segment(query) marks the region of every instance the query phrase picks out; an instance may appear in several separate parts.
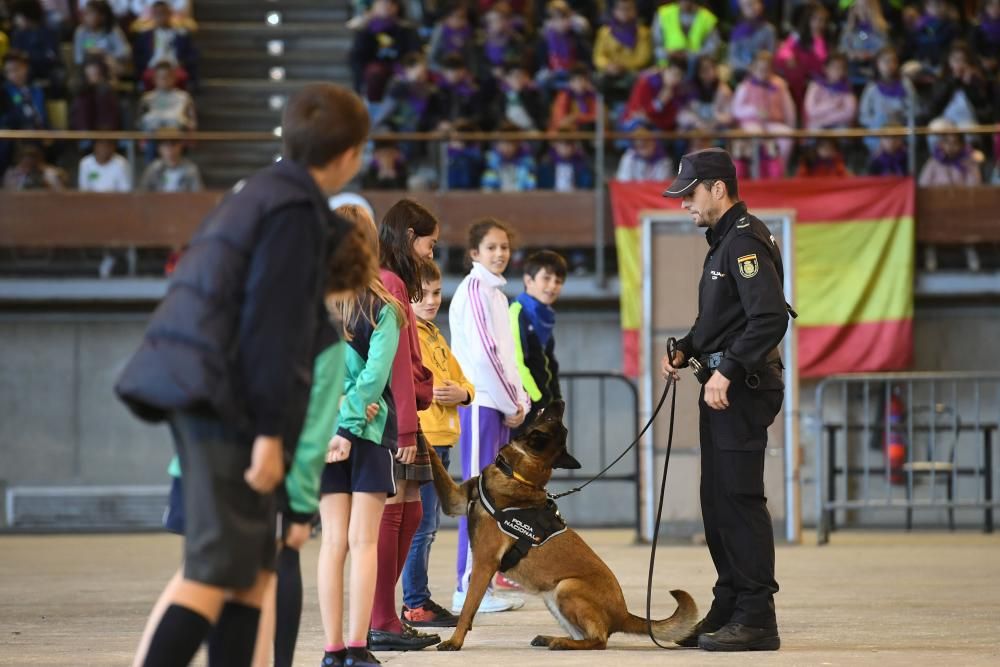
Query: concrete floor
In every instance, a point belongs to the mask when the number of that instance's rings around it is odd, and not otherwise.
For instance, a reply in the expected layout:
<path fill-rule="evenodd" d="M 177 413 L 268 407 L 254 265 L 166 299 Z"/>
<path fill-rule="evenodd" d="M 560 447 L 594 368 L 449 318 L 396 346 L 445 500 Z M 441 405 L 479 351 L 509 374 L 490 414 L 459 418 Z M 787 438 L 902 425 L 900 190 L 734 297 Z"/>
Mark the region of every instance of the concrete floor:
<path fill-rule="evenodd" d="M 383 662 L 394 666 L 475 664 L 479 667 L 518 665 L 843 665 L 999 665 L 1000 652 L 1000 536 L 975 534 L 837 533 L 830 546 L 778 546 L 778 579 L 782 589 L 777 599 L 783 648 L 779 653 L 712 655 L 693 649 L 676 649 L 666 654 L 642 637 L 614 636 L 604 653 L 556 653 L 527 646 L 537 633 L 562 634 L 540 600 L 531 598 L 521 611 L 481 616 L 461 653 L 381 654 Z M 0 536 L 0 665 L 127 665 L 151 604 L 180 558 L 180 540 L 169 535 L 133 535 L 125 536 Z M 659 549 L 655 616 L 664 617 L 672 611 L 668 588 L 685 588 L 707 609 L 714 572 L 706 548 L 697 546 L 664 546 Z M 586 531 L 584 536 L 621 579 L 633 613 L 644 612 L 648 548 L 634 545 L 626 531 Z M 316 665 L 323 644 L 315 592 L 315 562 L 318 546 L 314 539 L 305 550 L 306 602 L 296 664 Z M 432 587 L 442 604 L 450 599 L 455 532 L 440 535 L 432 560 Z"/>

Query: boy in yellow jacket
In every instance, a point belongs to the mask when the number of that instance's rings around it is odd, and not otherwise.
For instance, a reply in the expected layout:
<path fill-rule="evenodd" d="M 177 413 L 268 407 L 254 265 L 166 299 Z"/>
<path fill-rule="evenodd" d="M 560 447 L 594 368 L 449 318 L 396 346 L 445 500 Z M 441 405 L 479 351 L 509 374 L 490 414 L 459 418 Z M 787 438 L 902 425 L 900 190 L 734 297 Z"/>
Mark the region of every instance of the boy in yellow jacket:
<path fill-rule="evenodd" d="M 433 374 L 433 403 L 427 410 L 419 412 L 420 427 L 429 445 L 434 448 L 446 469 L 449 465 L 451 449 L 459 440 L 460 426 L 457 405 L 470 405 L 474 397 L 474 387 L 467 379 L 439 329 L 433 323 L 441 304 L 442 285 L 440 271 L 431 260 L 421 263 L 423 299 L 411 305 L 416 317 L 423 363 Z M 404 605 L 402 617 L 407 624 L 416 627 L 455 627 L 459 618 L 432 600 L 428 585 L 428 569 L 430 550 L 440 523 L 440 504 L 432 483 L 421 485 L 421 500 L 423 504 L 423 518 L 413 538 L 402 575 Z"/>

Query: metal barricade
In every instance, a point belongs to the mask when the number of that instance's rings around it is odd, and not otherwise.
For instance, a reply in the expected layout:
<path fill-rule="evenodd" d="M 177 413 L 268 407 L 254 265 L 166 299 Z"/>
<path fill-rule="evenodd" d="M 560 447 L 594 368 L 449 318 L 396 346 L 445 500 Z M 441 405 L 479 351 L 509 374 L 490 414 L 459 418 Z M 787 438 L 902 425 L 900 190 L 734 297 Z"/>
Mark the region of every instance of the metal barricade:
<path fill-rule="evenodd" d="M 637 385 L 624 374 L 602 371 L 579 371 L 575 372 L 559 372 L 566 408 L 564 422 L 569 432 L 568 448 L 583 466 L 580 470 L 557 470 L 551 481 L 556 485 L 563 483 L 569 488 L 581 484 L 602 470 L 616 458 L 628 444 L 636 439 L 639 429 L 639 397 Z M 582 496 L 599 493 L 599 484 L 626 483 L 631 485 L 633 515 L 631 522 L 639 536 L 640 527 L 639 446 L 635 446 L 632 452 L 586 490 L 567 499 L 577 500 Z M 613 402 L 609 397 L 610 388 L 618 388 Z M 612 498 L 602 497 L 607 502 L 613 502 Z"/>
<path fill-rule="evenodd" d="M 885 373 L 832 376 L 820 382 L 816 389 L 816 454 L 817 534 L 820 545 L 826 543 L 840 521 L 852 524 L 862 512 L 871 515 L 879 512 L 904 519 L 907 530 L 912 528 L 914 511 L 945 510 L 951 530 L 955 527 L 955 509 L 982 510 L 984 532 L 993 532 L 994 489 L 997 472 L 993 449 L 994 435 L 1000 424 L 1000 373 L 949 372 L 919 373 Z"/>
<path fill-rule="evenodd" d="M 555 470 L 548 488 L 552 493 L 566 491 L 585 482 L 609 465 L 639 433 L 639 398 L 637 386 L 630 378 L 619 373 L 600 371 L 559 372 L 566 408 L 563 421 L 569 431 L 567 447 L 583 466 L 578 470 Z M 580 493 L 559 500 L 560 510 L 573 524 L 588 527 L 633 526 L 638 537 L 640 529 L 639 450 L 638 445 L 605 475 Z M 621 513 L 623 502 L 629 505 L 627 516 Z M 460 483 L 461 476 L 453 472 L 453 478 Z M 626 488 L 613 489 L 615 485 Z"/>

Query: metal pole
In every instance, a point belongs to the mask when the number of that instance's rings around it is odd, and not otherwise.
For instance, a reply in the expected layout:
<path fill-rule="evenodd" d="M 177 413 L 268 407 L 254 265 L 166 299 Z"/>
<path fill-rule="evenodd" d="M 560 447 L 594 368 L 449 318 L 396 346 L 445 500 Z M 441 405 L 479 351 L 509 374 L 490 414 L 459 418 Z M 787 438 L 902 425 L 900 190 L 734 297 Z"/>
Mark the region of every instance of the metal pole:
<path fill-rule="evenodd" d="M 823 425 L 824 417 L 824 400 L 825 380 L 819 382 L 815 390 L 815 411 L 816 415 L 815 434 L 815 474 L 816 516 L 817 545 L 822 545 L 828 543 L 828 527 L 826 523 L 826 514 L 824 504 L 824 483 L 825 479 L 824 460 L 824 429 Z"/>
<path fill-rule="evenodd" d="M 751 139 L 751 178 L 755 180 L 760 179 L 761 168 L 760 159 L 761 145 L 760 140 L 757 136 Z"/>
<path fill-rule="evenodd" d="M 801 543 L 801 499 L 798 416 L 799 412 L 798 397 L 797 345 L 796 340 L 797 332 L 794 327 L 794 320 L 789 318 L 783 348 L 785 366 L 784 373 L 785 388 L 784 431 L 785 525 L 785 537 L 789 543 Z M 782 223 L 782 259 L 786 270 L 784 278 L 784 295 L 789 304 L 794 302 L 794 220 L 790 217 L 785 217 Z"/>
<path fill-rule="evenodd" d="M 602 288 L 606 286 L 607 280 L 605 262 L 605 192 L 606 188 L 605 159 L 605 116 L 606 110 L 603 95 L 598 93 L 598 112 L 596 121 L 595 144 L 596 177 L 595 182 L 595 216 L 594 220 L 595 280 L 598 287 Z"/>
<path fill-rule="evenodd" d="M 917 136 L 914 131 L 915 125 L 915 101 L 907 90 L 908 107 L 907 116 L 908 138 L 908 168 L 910 176 L 915 178 L 917 175 Z"/>
<path fill-rule="evenodd" d="M 448 192 L 448 138 L 442 138 L 438 145 L 439 173 L 439 179 L 438 188 L 439 192 Z"/>
<path fill-rule="evenodd" d="M 646 541 L 651 543 L 655 525 L 654 497 L 655 491 L 655 462 L 656 458 L 654 432 L 650 430 L 640 444 L 642 455 L 642 478 L 645 514 L 643 518 L 644 531 L 642 537 Z M 651 218 L 645 217 L 641 221 L 643 231 L 641 245 L 642 276 L 652 277 L 652 257 L 654 226 Z M 648 419 L 652 414 L 654 399 L 653 393 L 654 387 L 652 365 L 647 363 L 641 374 L 643 386 L 643 420 Z M 655 357 L 654 353 L 653 328 L 649 317 L 643 317 L 641 323 L 643 340 L 651 358 Z M 652 313 L 652 289 L 651 280 L 647 279 L 642 282 L 643 313 Z"/>
<path fill-rule="evenodd" d="M 136 150 L 136 142 L 133 138 L 126 141 L 126 156 L 130 165 L 130 167 L 133 173 L 133 183 L 135 182 L 134 175 L 136 172 L 137 159 Z"/>

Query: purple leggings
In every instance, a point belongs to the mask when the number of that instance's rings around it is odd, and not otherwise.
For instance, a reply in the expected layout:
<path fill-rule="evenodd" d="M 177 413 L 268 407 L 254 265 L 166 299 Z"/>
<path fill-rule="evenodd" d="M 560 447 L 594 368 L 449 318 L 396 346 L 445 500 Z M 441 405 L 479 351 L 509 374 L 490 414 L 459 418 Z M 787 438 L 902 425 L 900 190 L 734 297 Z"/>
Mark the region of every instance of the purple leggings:
<path fill-rule="evenodd" d="M 477 475 L 487 466 L 493 463 L 500 448 L 508 442 L 511 430 L 504 424 L 504 415 L 496 409 L 474 405 L 469 407 L 459 407 L 461 433 L 459 443 L 461 454 L 463 480 L 467 480 Z M 460 516 L 457 562 L 457 587 L 459 591 L 465 591 L 471 574 L 472 560 L 468 536 L 467 519 Z"/>

